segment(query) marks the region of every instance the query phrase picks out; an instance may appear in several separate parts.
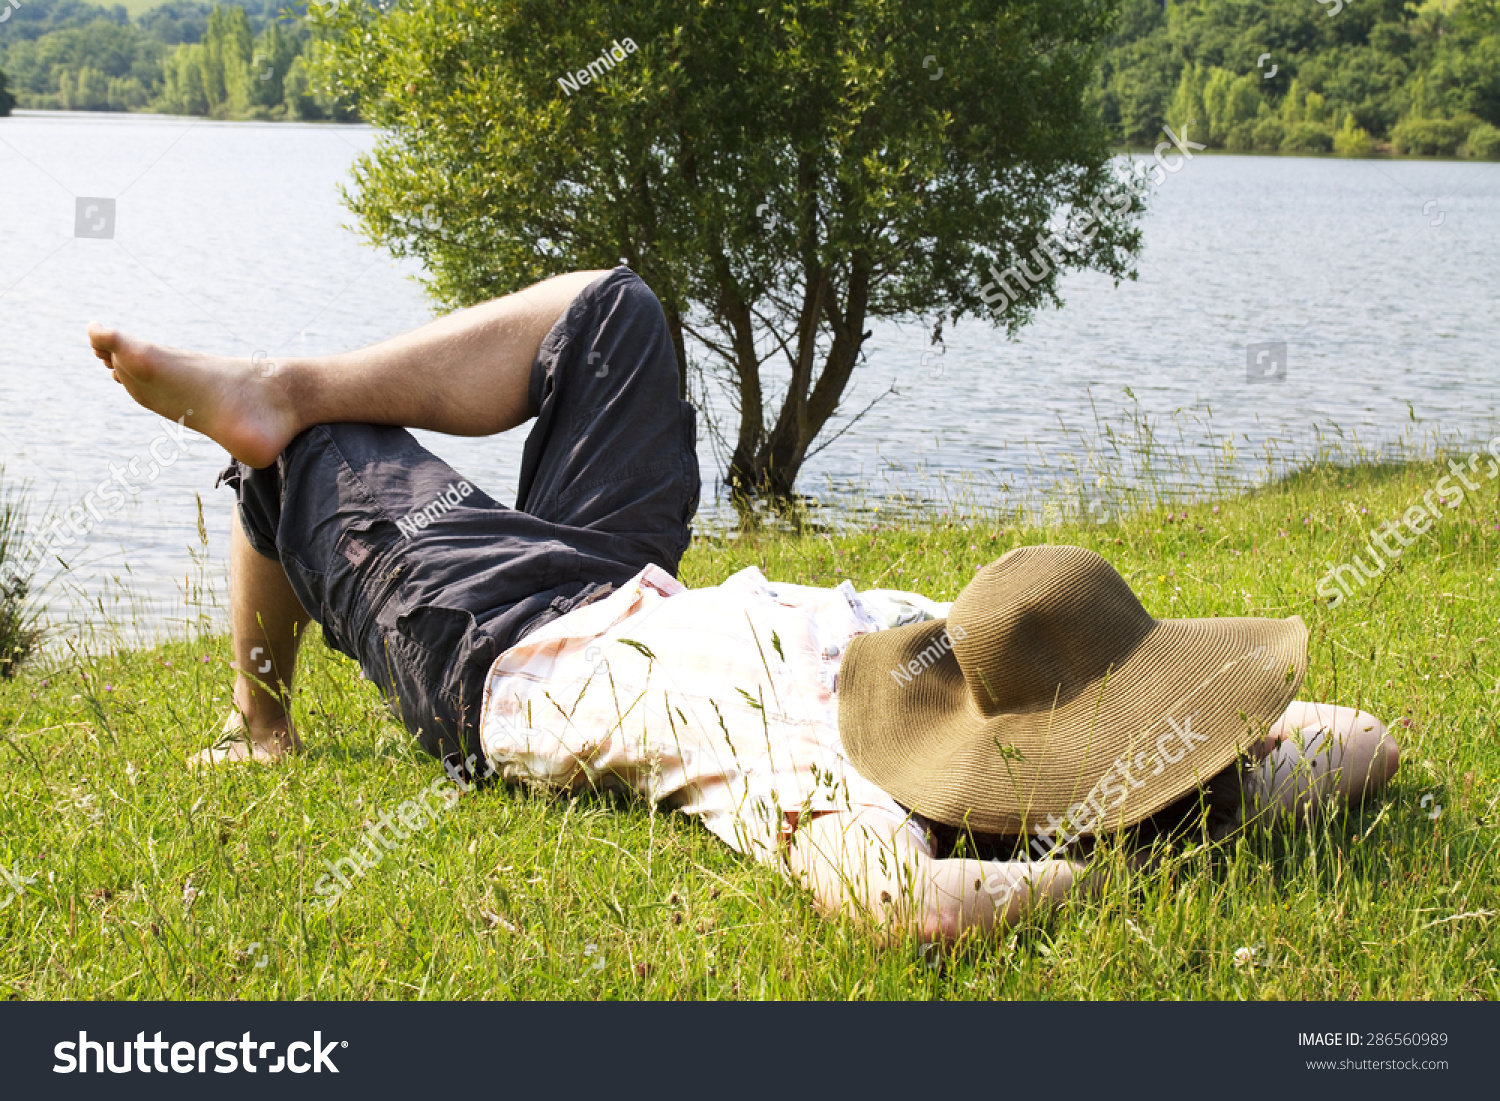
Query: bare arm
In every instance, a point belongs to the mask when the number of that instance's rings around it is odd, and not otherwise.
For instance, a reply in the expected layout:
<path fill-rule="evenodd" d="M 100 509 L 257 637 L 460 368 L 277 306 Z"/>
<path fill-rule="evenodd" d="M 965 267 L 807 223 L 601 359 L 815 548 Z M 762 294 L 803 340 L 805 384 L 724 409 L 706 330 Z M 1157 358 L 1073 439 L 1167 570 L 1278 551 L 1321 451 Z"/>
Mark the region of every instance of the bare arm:
<path fill-rule="evenodd" d="M 896 935 L 905 930 L 915 931 L 922 940 L 952 942 L 967 934 L 985 935 L 1014 923 L 1029 911 L 1061 902 L 1079 882 L 1083 866 L 1060 858 L 1037 862 L 934 858 L 907 830 L 884 815 L 865 811 L 824 815 L 801 823 L 793 836 L 788 857 L 793 878 L 812 891 L 816 904 L 825 913 L 864 917 Z"/>

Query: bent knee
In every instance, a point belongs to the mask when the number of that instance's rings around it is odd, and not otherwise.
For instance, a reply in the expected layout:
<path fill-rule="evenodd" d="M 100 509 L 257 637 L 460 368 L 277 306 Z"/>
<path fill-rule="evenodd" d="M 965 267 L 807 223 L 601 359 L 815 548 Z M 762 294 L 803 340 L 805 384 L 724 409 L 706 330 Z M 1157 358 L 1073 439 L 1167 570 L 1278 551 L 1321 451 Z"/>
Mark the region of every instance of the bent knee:
<path fill-rule="evenodd" d="M 1339 732 L 1348 759 L 1363 773 L 1352 778 L 1359 784 L 1356 794 L 1368 794 L 1386 784 L 1395 774 L 1399 766 L 1399 746 L 1394 736 L 1378 718 L 1364 711 L 1354 711 L 1348 721 Z"/>

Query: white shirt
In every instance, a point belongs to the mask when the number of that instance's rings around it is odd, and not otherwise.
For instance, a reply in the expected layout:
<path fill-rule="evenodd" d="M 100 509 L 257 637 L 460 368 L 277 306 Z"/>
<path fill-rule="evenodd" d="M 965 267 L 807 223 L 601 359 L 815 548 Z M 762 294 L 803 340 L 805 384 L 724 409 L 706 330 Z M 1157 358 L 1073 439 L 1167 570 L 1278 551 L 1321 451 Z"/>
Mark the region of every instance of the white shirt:
<path fill-rule="evenodd" d="M 717 587 L 689 590 L 657 566 L 648 566 L 620 589 L 545 625 L 496 659 L 487 682 L 481 721 L 481 742 L 490 766 L 506 779 L 570 789 L 617 786 L 688 813 L 737 850 L 772 863 L 801 813 L 854 810 L 887 817 L 930 851 L 927 836 L 893 798 L 853 770 L 838 736 L 836 687 L 840 661 L 850 639 L 862 633 L 946 615 L 948 607 L 915 594 L 876 590 L 859 595 L 848 581 L 833 589 L 769 583 L 757 568 L 746 568 Z"/>

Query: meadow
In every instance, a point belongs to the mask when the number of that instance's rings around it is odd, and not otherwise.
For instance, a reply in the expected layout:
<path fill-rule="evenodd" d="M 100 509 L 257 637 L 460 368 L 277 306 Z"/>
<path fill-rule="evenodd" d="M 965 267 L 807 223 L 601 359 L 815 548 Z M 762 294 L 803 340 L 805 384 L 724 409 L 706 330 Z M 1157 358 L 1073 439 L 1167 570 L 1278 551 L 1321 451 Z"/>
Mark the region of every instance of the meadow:
<path fill-rule="evenodd" d="M 1334 608 L 1314 593 L 1329 565 L 1351 560 L 1377 524 L 1417 503 L 1448 468 L 1432 461 L 1313 466 L 1258 489 L 1189 504 L 1143 508 L 1110 523 L 1032 524 L 960 509 L 838 532 L 729 532 L 696 538 L 681 571 L 688 585 L 711 584 L 749 564 L 782 581 L 912 589 L 951 600 L 977 568 L 1019 544 L 1081 543 L 1110 559 L 1156 617 L 1302 614 L 1312 631 L 1304 697 L 1362 707 L 1385 720 L 1402 744 L 1397 780 L 1367 805 L 1293 827 L 1173 850 L 1152 872 L 1127 872 L 1118 851 L 1100 858 L 1104 889 L 1045 918 L 938 954 L 850 920 L 825 921 L 798 888 L 733 853 L 684 816 L 604 795 L 565 797 L 500 786 L 478 787 L 363 877 L 329 910 L 312 886 L 372 823 L 444 777 L 439 763 L 419 753 L 351 663 L 309 639 L 294 712 L 309 752 L 277 767 L 241 766 L 194 772 L 187 759 L 214 739 L 230 702 L 228 638 L 213 636 L 92 656 L 55 648 L 0 686 L 0 865 L 0 995 L 7 998 L 342 999 L 616 998 L 971 999 L 1474 999 L 1500 996 L 1500 646 L 1500 478 L 1464 498 L 1378 577 Z"/>

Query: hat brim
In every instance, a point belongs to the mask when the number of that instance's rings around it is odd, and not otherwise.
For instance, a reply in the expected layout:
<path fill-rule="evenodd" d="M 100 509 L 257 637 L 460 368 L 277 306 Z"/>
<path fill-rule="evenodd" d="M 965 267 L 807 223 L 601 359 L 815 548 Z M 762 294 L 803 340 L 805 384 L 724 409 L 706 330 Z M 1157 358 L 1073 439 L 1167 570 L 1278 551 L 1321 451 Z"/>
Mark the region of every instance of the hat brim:
<path fill-rule="evenodd" d="M 838 687 L 840 736 L 855 769 L 910 809 L 939 822 L 987 833 L 1012 835 L 1055 827 L 1060 818 L 1070 833 L 1095 833 L 1127 827 L 1155 813 L 1227 767 L 1283 714 L 1305 675 L 1307 628 L 1299 616 L 1282 619 L 1226 618 L 1159 620 L 1106 676 L 1084 685 L 1061 686 L 1048 707 L 985 715 L 974 701 L 946 635 L 947 621 L 938 620 L 861 635 L 850 644 L 842 663 Z M 932 661 L 933 645 L 946 652 Z"/>

